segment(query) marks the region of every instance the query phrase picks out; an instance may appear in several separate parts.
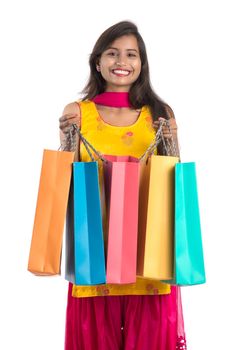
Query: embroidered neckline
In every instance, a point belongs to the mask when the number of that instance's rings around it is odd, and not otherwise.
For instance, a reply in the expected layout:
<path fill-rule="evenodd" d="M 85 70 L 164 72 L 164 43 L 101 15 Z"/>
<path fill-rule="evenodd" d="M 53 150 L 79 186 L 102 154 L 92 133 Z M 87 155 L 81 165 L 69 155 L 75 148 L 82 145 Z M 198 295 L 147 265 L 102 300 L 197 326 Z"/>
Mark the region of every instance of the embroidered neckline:
<path fill-rule="evenodd" d="M 123 126 L 119 126 L 111 124 L 105 121 L 104 120 L 100 114 L 97 108 L 95 103 L 91 100 L 90 101 L 93 106 L 97 117 L 99 117 L 101 122 L 105 125 L 109 127 L 114 128 L 125 129 L 134 127 L 139 123 L 143 116 L 146 108 L 145 106 L 142 107 L 138 117 L 136 121 L 133 123 L 129 125 Z"/>

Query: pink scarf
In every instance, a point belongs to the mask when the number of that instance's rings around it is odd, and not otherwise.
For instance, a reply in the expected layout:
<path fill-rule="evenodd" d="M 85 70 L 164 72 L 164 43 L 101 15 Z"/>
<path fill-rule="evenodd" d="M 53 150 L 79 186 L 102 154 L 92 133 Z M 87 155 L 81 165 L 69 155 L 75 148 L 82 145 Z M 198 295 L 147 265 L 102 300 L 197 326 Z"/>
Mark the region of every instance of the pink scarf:
<path fill-rule="evenodd" d="M 95 104 L 98 104 L 106 106 L 115 107 L 130 107 L 131 105 L 129 101 L 129 92 L 105 92 L 95 96 L 95 97 L 91 99 Z"/>

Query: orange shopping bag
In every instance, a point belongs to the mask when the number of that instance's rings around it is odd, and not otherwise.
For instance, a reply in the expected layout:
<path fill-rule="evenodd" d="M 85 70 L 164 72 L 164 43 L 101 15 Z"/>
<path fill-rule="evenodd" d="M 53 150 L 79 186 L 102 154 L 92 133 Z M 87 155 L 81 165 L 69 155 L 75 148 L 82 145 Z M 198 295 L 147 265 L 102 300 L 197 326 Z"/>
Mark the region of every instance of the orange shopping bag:
<path fill-rule="evenodd" d="M 64 151 L 44 150 L 42 164 L 39 187 L 37 201 L 30 251 L 28 263 L 28 270 L 37 275 L 53 275 L 60 274 L 61 251 L 62 247 L 62 239 L 65 220 L 68 200 L 72 169 L 72 165 L 74 158 L 75 152 Z"/>

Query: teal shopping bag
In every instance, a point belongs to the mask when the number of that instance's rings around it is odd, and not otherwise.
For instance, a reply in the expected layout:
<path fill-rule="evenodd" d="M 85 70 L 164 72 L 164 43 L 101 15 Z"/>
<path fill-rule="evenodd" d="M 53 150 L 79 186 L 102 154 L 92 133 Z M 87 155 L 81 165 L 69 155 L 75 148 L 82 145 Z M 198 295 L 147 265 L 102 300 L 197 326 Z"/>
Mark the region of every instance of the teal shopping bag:
<path fill-rule="evenodd" d="M 174 279 L 165 282 L 182 286 L 201 284 L 206 282 L 201 229 L 197 186 L 195 162 L 189 162 L 187 163 L 177 163 L 175 166 L 175 217 L 174 240 Z"/>
<path fill-rule="evenodd" d="M 70 198 L 67 215 L 66 240 L 66 259 L 65 278 L 69 281 L 77 285 L 92 285 L 106 283 L 103 230 L 102 227 L 102 218 L 100 200 L 98 174 L 98 162 L 73 162 L 73 182 L 70 193 Z"/>
<path fill-rule="evenodd" d="M 84 138 L 75 124 L 73 126 L 78 134 L 80 139 L 83 143 L 92 161 L 90 162 L 73 162 L 72 183 L 70 189 L 69 199 L 67 211 L 66 230 L 66 243 L 65 278 L 70 282 L 77 285 L 93 285 L 106 283 L 106 277 L 104 245 L 104 241 L 100 195 L 99 182 L 98 161 L 95 160 L 91 150 L 98 156 L 98 159 L 104 160 L 99 152 L 95 150 L 93 146 Z M 70 136 L 72 142 L 73 144 L 72 136 Z"/>
<path fill-rule="evenodd" d="M 104 245 L 100 199 L 98 173 L 98 162 L 73 162 L 73 189 L 71 186 L 70 199 L 67 216 L 69 220 L 67 224 L 66 263 L 65 278 L 76 285 L 89 285 L 102 284 L 106 282 L 105 271 Z M 70 202 L 73 196 L 73 203 Z"/>
<path fill-rule="evenodd" d="M 98 162 L 73 162 L 74 190 L 74 242 L 75 264 L 75 284 L 98 284 L 106 282 L 105 271 L 104 243 L 103 234 L 99 187 L 98 172 Z"/>

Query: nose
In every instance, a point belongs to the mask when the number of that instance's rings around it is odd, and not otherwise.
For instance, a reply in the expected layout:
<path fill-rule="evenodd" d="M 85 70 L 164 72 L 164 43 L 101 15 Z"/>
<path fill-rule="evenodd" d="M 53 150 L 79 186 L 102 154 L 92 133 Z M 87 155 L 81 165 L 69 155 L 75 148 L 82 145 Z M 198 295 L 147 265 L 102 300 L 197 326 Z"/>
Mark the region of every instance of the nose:
<path fill-rule="evenodd" d="M 117 56 L 116 61 L 116 65 L 117 65 L 121 66 L 126 65 L 124 58 L 124 56 L 122 55 L 117 55 L 116 58 Z"/>
<path fill-rule="evenodd" d="M 117 61 L 116 64 L 116 66 L 123 67 L 127 65 L 123 62 L 125 61 L 120 60 L 122 61 Z"/>

